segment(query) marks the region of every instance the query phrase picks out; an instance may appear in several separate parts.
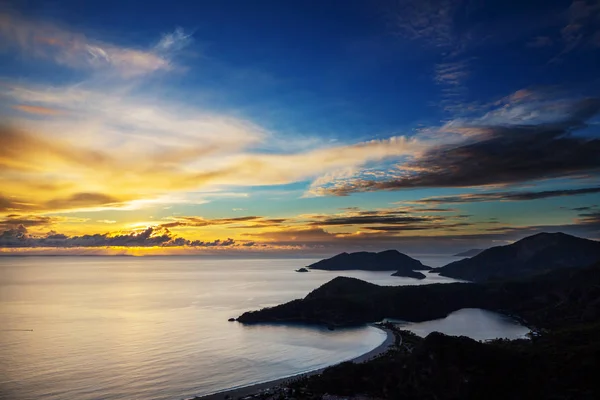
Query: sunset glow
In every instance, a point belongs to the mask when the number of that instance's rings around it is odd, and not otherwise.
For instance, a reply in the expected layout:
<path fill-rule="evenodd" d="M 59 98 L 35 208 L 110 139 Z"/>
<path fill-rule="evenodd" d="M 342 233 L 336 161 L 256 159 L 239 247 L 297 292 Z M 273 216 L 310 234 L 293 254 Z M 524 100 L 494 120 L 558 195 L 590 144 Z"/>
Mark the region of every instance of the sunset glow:
<path fill-rule="evenodd" d="M 0 8 L 0 114 L 0 254 L 254 255 L 259 254 L 332 254 L 342 249 L 404 249 L 445 252 L 503 244 L 539 231 L 562 231 L 600 240 L 600 150 L 598 80 L 598 32 L 588 29 L 592 19 L 558 8 L 547 12 L 561 16 L 504 34 L 514 25 L 507 16 L 496 32 L 478 32 L 485 40 L 476 42 L 444 18 L 425 20 L 424 26 L 408 26 L 404 11 L 387 6 L 377 10 L 345 10 L 338 25 L 330 15 L 306 15 L 272 5 L 277 25 L 261 14 L 251 21 L 232 16 L 227 30 L 211 21 L 210 15 L 222 12 L 206 4 L 187 16 L 169 12 L 158 20 L 108 24 L 99 23 L 101 2 L 81 9 L 84 22 L 76 12 L 48 13 L 43 17 L 17 6 Z M 316 32 L 336 31 L 317 42 L 293 35 L 292 27 L 310 18 Z M 521 60 L 518 70 L 499 71 L 495 65 L 510 57 Z M 577 42 L 564 34 L 567 27 L 578 30 Z M 364 20 L 360 28 L 351 23 L 360 14 Z M 425 2 L 412 13 L 428 13 Z M 525 21 L 532 11 L 524 9 L 520 18 Z M 588 9 L 598 17 L 599 8 Z"/>

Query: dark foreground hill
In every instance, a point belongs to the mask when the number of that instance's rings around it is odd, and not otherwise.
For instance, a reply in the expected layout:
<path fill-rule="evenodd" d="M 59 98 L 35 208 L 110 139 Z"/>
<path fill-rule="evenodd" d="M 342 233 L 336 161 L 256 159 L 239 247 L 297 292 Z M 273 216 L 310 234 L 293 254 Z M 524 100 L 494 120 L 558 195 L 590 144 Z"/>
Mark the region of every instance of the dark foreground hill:
<path fill-rule="evenodd" d="M 444 276 L 471 281 L 485 281 L 495 279 L 508 279 L 527 276 L 559 268 L 576 268 L 586 266 L 600 260 L 600 242 L 576 237 L 562 233 L 540 233 L 520 240 L 510 245 L 494 247 L 481 252 L 474 257 L 453 262 L 435 270 Z"/>
<path fill-rule="evenodd" d="M 275 307 L 245 313 L 237 320 L 243 323 L 274 322 L 297 322 L 340 326 L 355 325 L 392 318 L 409 321 L 423 321 L 444 317 L 454 311 L 464 308 L 480 308 L 517 315 L 531 324 L 542 327 L 558 326 L 565 321 L 578 323 L 594 321 L 600 319 L 600 262 L 590 267 L 575 269 L 563 269 L 532 277 L 504 282 L 436 284 L 415 286 L 379 286 L 352 278 L 338 277 L 308 294 L 305 298 L 292 301 Z"/>
<path fill-rule="evenodd" d="M 372 252 L 368 252 L 342 253 L 330 258 L 322 260 L 308 266 L 311 269 L 315 269 L 332 271 L 353 270 L 380 271 L 397 271 L 392 275 L 399 276 L 410 277 L 420 279 L 425 278 L 425 275 L 415 271 L 432 269 L 422 264 L 421 262 L 395 250 L 387 250 L 378 253 Z"/>
<path fill-rule="evenodd" d="M 347 397 L 359 395 L 364 399 L 425 399 L 429 400 L 484 399 L 597 399 L 600 393 L 600 382 L 597 378 L 600 356 L 600 323 L 571 326 L 545 333 L 533 340 L 499 340 L 486 343 L 481 343 L 465 337 L 453 337 L 434 332 L 423 339 L 416 337 L 409 332 L 401 331 L 402 344 L 379 358 L 363 364 L 345 363 L 326 369 L 322 374 L 293 382 L 289 387 L 292 397 L 298 399 L 322 399 L 325 394 Z"/>

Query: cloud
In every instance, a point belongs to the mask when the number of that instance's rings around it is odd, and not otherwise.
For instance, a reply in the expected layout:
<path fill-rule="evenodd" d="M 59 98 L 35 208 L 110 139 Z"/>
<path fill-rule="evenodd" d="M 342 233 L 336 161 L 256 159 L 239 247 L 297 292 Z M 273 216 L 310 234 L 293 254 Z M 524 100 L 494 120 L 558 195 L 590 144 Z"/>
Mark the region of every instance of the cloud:
<path fill-rule="evenodd" d="M 151 101 L 126 91 L 119 95 L 104 93 L 101 89 L 28 87 L 9 85 L 4 97 L 17 103 L 65 110 L 65 114 L 48 119 L 10 119 L 0 129 L 0 135 L 4 145 L 0 150 L 0 184 L 14 196 L 29 204 L 29 208 L 43 210 L 49 205 L 54 207 L 71 206 L 67 200 L 76 200 L 77 193 L 102 193 L 112 198 L 97 204 L 80 204 L 80 208 L 99 209 L 109 203 L 114 208 L 141 205 L 140 200 L 153 200 L 167 195 L 173 197 L 182 192 L 215 189 L 225 186 L 241 186 L 287 184 L 364 166 L 368 163 L 414 155 L 424 150 L 428 144 L 400 136 L 359 143 L 340 144 L 311 149 L 262 152 L 256 148 L 275 135 L 247 121 L 197 110 L 181 104 L 155 100 Z M 39 188 L 41 175 L 47 176 L 45 183 L 54 185 L 54 190 Z"/>
<path fill-rule="evenodd" d="M 578 136 L 573 133 L 587 126 L 586 122 L 597 114 L 600 109 L 600 99 L 590 98 L 570 103 L 566 110 L 562 120 L 551 123 L 543 123 L 524 125 L 499 125 L 465 126 L 475 133 L 466 138 L 462 143 L 441 145 L 430 149 L 422 156 L 398 166 L 393 179 L 377 180 L 356 179 L 335 183 L 320 189 L 320 193 L 341 196 L 356 192 L 362 192 L 427 187 L 470 187 L 494 184 L 504 184 L 570 176 L 585 173 L 597 173 L 600 169 L 600 139 L 587 136 Z"/>
<path fill-rule="evenodd" d="M 143 49 L 121 46 L 89 38 L 82 33 L 76 32 L 45 21 L 27 19 L 17 14 L 0 11 L 0 36 L 5 47 L 16 50 L 29 57 L 48 60 L 72 68 L 99 71 L 113 71 L 124 77 L 134 77 L 160 71 L 166 71 L 174 69 L 173 54 L 187 45 L 191 40 L 190 35 L 184 33 L 180 27 L 172 33 L 163 35 L 162 39 L 153 47 Z"/>
<path fill-rule="evenodd" d="M 569 8 L 567 12 L 567 24 L 562 28 L 561 33 L 564 48 L 560 56 L 572 51 L 579 47 L 589 45 L 594 45 L 594 37 L 600 30 L 598 27 L 598 21 L 600 17 L 600 1 L 596 0 L 574 0 Z"/>
<path fill-rule="evenodd" d="M 198 247 L 228 247 L 236 245 L 236 241 L 230 238 L 223 240 L 218 239 L 212 241 L 190 240 L 176 237 L 165 228 L 149 227 L 143 230 L 124 234 L 96 234 L 76 236 L 70 236 L 52 231 L 44 235 L 30 235 L 25 226 L 21 225 L 15 228 L 0 233 L 0 248 L 35 248 L 39 247 L 54 248 L 106 247 L 173 247 L 177 246 Z"/>
<path fill-rule="evenodd" d="M 32 114 L 40 115 L 49 116 L 59 115 L 63 113 L 61 110 L 46 107 L 36 106 L 30 105 L 21 104 L 11 107 L 20 111 Z"/>
<path fill-rule="evenodd" d="M 412 231 L 416 231 L 436 229 L 455 230 L 454 228 L 465 227 L 474 225 L 473 223 L 465 222 L 458 222 L 460 223 L 439 224 L 435 226 L 427 225 L 418 225 L 380 226 L 368 226 L 363 228 L 374 231 L 393 232 Z"/>
<path fill-rule="evenodd" d="M 600 231 L 600 211 L 598 210 L 593 210 L 595 211 L 588 210 L 587 212 L 581 213 L 579 215 L 580 219 L 579 217 L 578 223 L 582 225 L 595 227 L 596 229 Z"/>
<path fill-rule="evenodd" d="M 359 215 L 340 217 L 330 217 L 317 221 L 312 222 L 311 225 L 326 226 L 354 225 L 371 224 L 390 224 L 407 225 L 417 223 L 436 221 L 444 219 L 440 217 L 420 217 L 400 215 L 392 213 L 387 213 L 383 215 Z"/>
<path fill-rule="evenodd" d="M 78 209 L 82 208 L 98 206 L 110 206 L 108 205 L 119 203 L 119 200 L 111 196 L 100 193 L 76 193 L 66 198 L 52 199 L 44 204 L 44 208 L 51 210 L 69 209 L 74 208 Z"/>
<path fill-rule="evenodd" d="M 465 203 L 497 201 L 525 201 L 543 199 L 557 197 L 571 196 L 600 193 L 600 187 L 589 187 L 591 188 L 572 189 L 537 191 L 517 191 L 495 192 L 490 192 L 467 194 L 463 194 L 452 196 L 439 196 L 421 199 L 413 202 L 423 204 L 442 204 Z"/>
<path fill-rule="evenodd" d="M 439 213 L 451 212 L 456 210 L 436 208 L 431 211 L 427 208 L 407 207 L 388 208 L 371 210 L 362 210 L 354 207 L 346 209 L 344 212 L 330 215 L 310 215 L 297 217 L 293 220 L 303 225 L 293 229 L 310 229 L 315 226 L 321 229 L 332 229 L 342 230 L 336 234 L 343 235 L 350 234 L 347 228 L 351 227 L 355 229 L 354 235 L 367 231 L 393 232 L 414 231 L 424 231 L 428 230 L 433 233 L 441 230 L 452 231 L 462 227 L 473 226 L 472 222 L 463 221 L 471 215 L 439 215 Z M 290 226 L 279 228 L 286 231 Z"/>
<path fill-rule="evenodd" d="M 399 35 L 409 39 L 422 41 L 436 47 L 452 47 L 457 46 L 458 34 L 455 28 L 455 19 L 456 13 L 462 2 L 461 0 L 401 0 L 396 3 L 397 6 L 393 13 L 393 30 Z"/>
<path fill-rule="evenodd" d="M 28 215 L 10 214 L 0 220 L 0 229 L 4 229 L 21 227 L 25 227 L 48 226 L 60 221 L 61 219 L 56 217 L 44 216 Z"/>
<path fill-rule="evenodd" d="M 437 64 L 435 68 L 435 81 L 441 84 L 448 85 L 457 87 L 463 84 L 469 75 L 468 68 L 468 60 L 460 60 L 462 61 L 444 62 L 446 63 Z"/>
<path fill-rule="evenodd" d="M 71 217 L 21 214 L 9 214 L 0 218 L 0 230 L 4 229 L 31 228 L 46 228 L 58 224 L 68 222 L 86 222 L 88 219 Z"/>
<path fill-rule="evenodd" d="M 594 205 L 590 206 L 586 206 L 570 208 L 566 207 L 560 207 L 563 208 L 575 211 L 590 211 L 598 207 L 596 206 L 598 205 Z"/>
<path fill-rule="evenodd" d="M 226 218 L 208 219 L 198 216 L 172 216 L 165 219 L 172 221 L 170 222 L 163 223 L 159 226 L 166 228 L 185 227 L 200 227 L 224 225 L 234 225 L 230 228 L 240 229 L 238 228 L 249 228 L 270 227 L 280 225 L 288 220 L 285 218 L 270 218 L 259 216 L 249 216 Z"/>

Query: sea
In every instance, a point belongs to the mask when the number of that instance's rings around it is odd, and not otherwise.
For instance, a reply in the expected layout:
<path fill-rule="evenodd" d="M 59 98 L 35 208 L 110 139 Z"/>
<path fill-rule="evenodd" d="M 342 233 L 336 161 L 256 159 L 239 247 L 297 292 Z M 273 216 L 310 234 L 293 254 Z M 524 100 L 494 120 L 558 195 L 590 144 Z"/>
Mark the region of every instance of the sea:
<path fill-rule="evenodd" d="M 390 276 L 390 272 L 344 271 L 340 272 L 316 271 L 298 274 L 295 270 L 318 260 L 309 259 L 211 259 L 199 257 L 76 257 L 0 257 L 0 399 L 18 400 L 23 399 L 184 399 L 298 374 L 354 358 L 375 348 L 386 339 L 385 333 L 369 326 L 329 331 L 325 328 L 299 325 L 245 325 L 227 320 L 248 311 L 275 305 L 298 298 L 337 276 L 351 276 L 381 285 L 406 285 L 453 282 L 452 279 L 430 274 L 423 280 Z M 460 310 L 444 319 L 405 326 L 423 336 L 433 329 L 452 333 L 460 325 L 460 334 L 475 332 L 478 340 L 499 337 L 523 337 L 527 329 L 500 315 L 479 310 Z M 440 266 L 456 258 L 423 255 L 420 259 L 428 266 Z"/>

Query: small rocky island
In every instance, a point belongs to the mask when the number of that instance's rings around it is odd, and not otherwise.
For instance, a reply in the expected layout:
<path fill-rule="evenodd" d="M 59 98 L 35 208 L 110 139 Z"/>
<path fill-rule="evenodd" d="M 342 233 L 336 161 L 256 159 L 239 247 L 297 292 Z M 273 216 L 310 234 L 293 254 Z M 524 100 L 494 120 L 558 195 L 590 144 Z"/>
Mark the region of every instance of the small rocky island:
<path fill-rule="evenodd" d="M 354 270 L 377 271 L 395 271 L 392 276 L 406 277 L 418 279 L 422 279 L 427 276 L 418 271 L 432 269 L 424 265 L 419 261 L 395 250 L 387 250 L 380 252 L 366 252 L 342 253 L 330 258 L 322 260 L 308 266 L 309 269 L 315 269 L 331 271 Z"/>
<path fill-rule="evenodd" d="M 302 268 L 295 270 L 295 272 L 302 273 L 311 272 L 306 268 L 302 267 Z"/>

